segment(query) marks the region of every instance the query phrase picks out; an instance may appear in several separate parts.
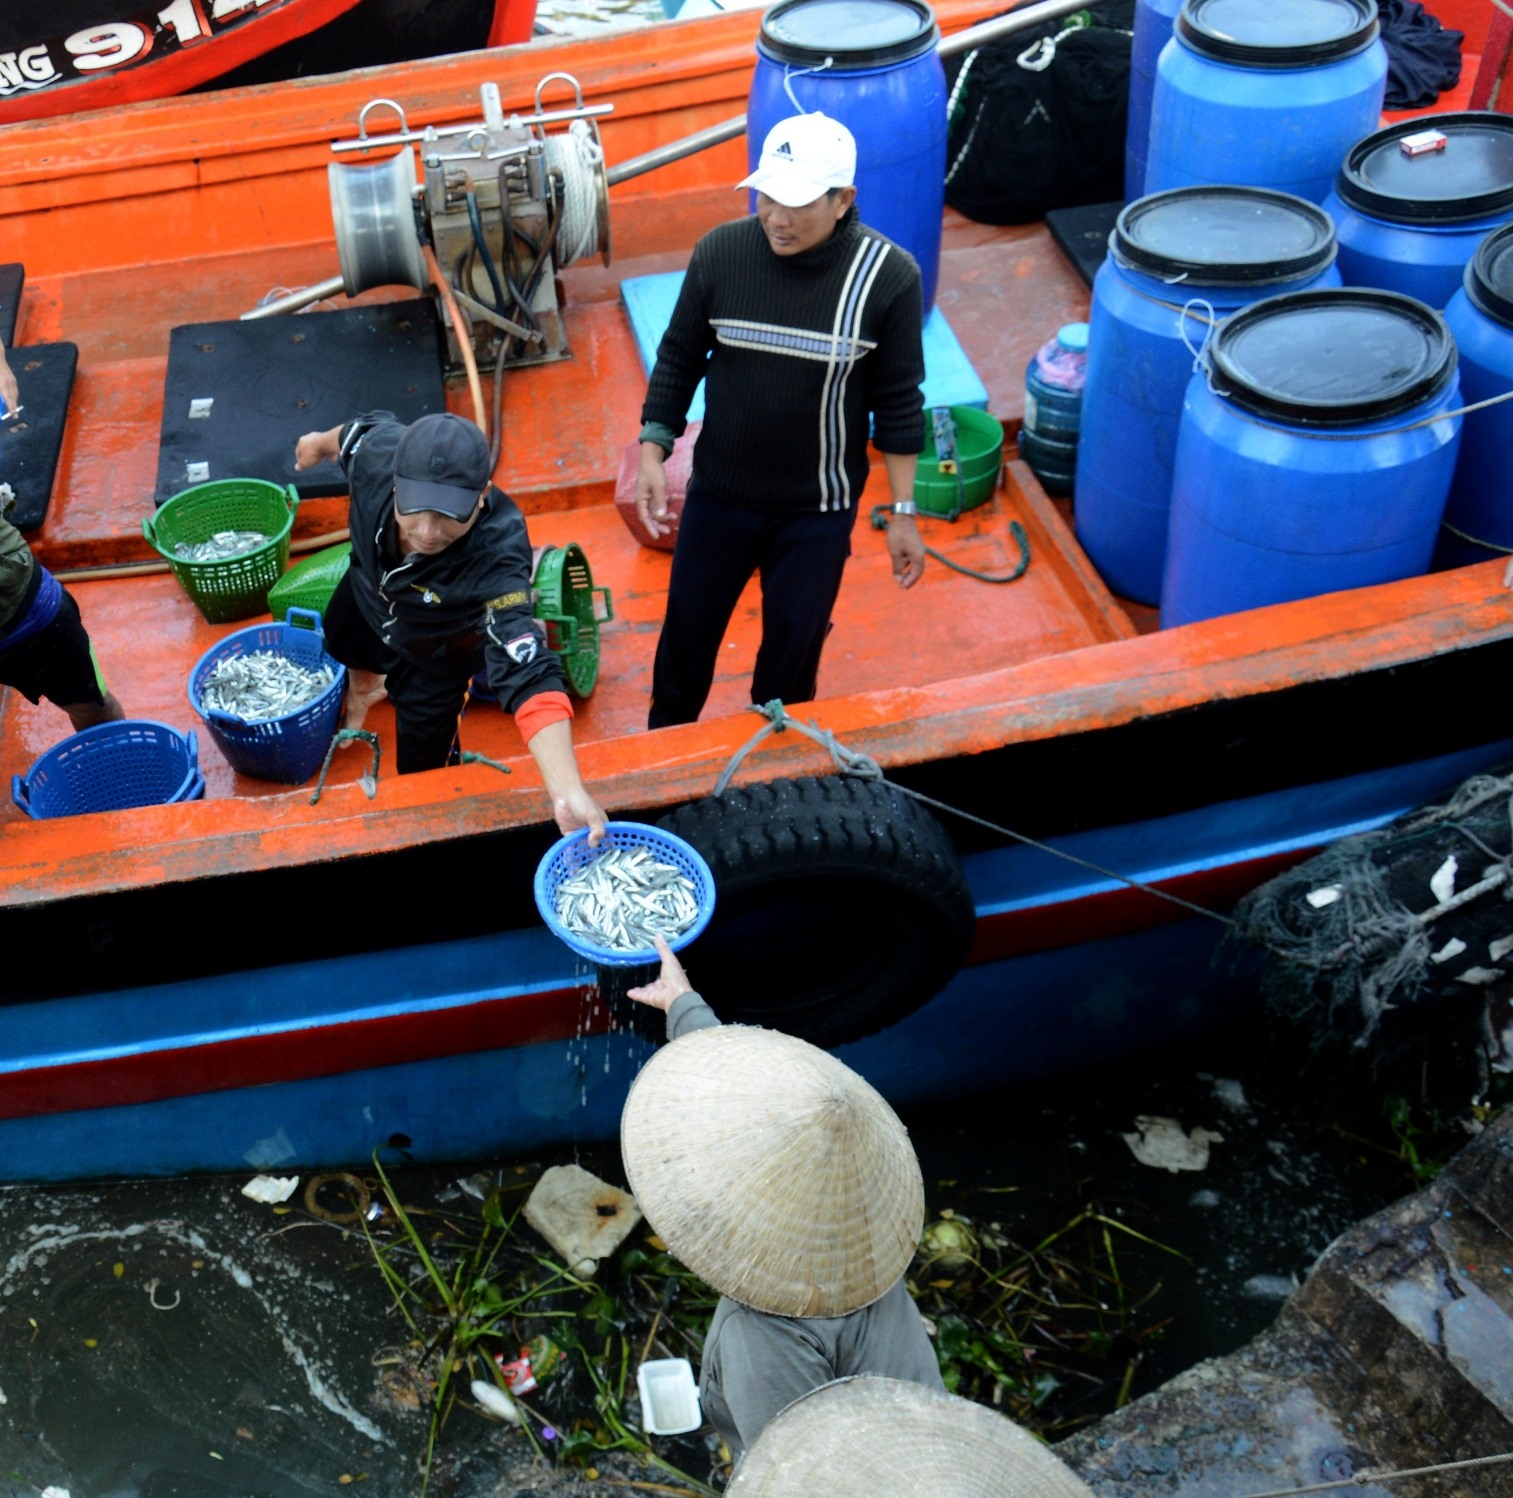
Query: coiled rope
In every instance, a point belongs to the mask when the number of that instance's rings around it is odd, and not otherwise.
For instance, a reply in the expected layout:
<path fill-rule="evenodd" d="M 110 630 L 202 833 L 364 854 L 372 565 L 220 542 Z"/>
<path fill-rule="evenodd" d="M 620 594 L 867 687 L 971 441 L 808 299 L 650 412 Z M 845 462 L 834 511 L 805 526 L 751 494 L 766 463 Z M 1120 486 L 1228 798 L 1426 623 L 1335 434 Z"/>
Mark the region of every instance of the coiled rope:
<path fill-rule="evenodd" d="M 574 120 L 567 132 L 548 136 L 545 143 L 548 167 L 561 173 L 564 186 L 562 225 L 556 241 L 562 251 L 557 264 L 564 266 L 599 254 L 599 182 L 605 160 L 602 148 L 588 120 Z"/>

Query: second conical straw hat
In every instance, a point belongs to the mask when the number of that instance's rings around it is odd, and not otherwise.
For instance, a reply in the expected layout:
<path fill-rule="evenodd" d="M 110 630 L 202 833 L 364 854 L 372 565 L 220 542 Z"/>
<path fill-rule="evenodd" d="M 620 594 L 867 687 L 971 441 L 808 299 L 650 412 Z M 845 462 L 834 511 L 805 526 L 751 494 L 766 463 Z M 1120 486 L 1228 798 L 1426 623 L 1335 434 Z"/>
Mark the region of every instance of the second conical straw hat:
<path fill-rule="evenodd" d="M 759 1027 L 727 1026 L 693 1032 L 660 1050 L 636 1078 L 622 1117 L 622 1155 L 631 1190 L 648 1221 L 676 1257 L 721 1293 L 760 1312 L 799 1317 L 836 1316 L 862 1308 L 888 1291 L 911 1262 L 923 1225 L 923 1186 L 917 1159 L 902 1123 L 875 1089 L 838 1060 L 805 1041 Z"/>
<path fill-rule="evenodd" d="M 734 1498 L 878 1498 L 941 1498 L 1095 1498 L 1091 1490 L 1046 1446 L 1004 1416 L 971 1401 L 898 1379 L 864 1376 L 831 1382 L 791 1403 L 768 1424 L 740 1462 L 727 1492 Z"/>

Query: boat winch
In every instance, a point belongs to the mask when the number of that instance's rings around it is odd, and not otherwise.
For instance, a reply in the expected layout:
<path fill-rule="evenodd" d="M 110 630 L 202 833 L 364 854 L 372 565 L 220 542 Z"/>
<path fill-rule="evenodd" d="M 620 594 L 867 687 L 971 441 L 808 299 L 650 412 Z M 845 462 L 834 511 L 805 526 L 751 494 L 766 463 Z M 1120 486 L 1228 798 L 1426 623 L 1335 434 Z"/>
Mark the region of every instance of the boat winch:
<path fill-rule="evenodd" d="M 349 297 L 378 286 L 406 284 L 423 291 L 433 284 L 449 304 L 448 351 L 451 371 L 473 360 L 498 366 L 557 360 L 570 353 L 555 274 L 562 268 L 597 256 L 607 266 L 611 257 L 607 179 L 596 117 L 613 109 L 609 104 L 585 105 L 579 83 L 568 74 L 552 73 L 536 86 L 533 113 L 505 115 L 497 84 L 485 83 L 480 90 L 483 117 L 472 122 L 410 130 L 402 104 L 385 97 L 369 101 L 359 113 L 356 137 L 333 142 L 335 153 L 369 152 L 398 144 L 399 152 L 378 163 L 330 163 L 328 179 L 343 288 Z M 398 117 L 398 129 L 370 135 L 367 122 L 374 111 L 389 111 Z M 572 105 L 548 109 L 543 97 L 554 82 L 572 88 Z"/>

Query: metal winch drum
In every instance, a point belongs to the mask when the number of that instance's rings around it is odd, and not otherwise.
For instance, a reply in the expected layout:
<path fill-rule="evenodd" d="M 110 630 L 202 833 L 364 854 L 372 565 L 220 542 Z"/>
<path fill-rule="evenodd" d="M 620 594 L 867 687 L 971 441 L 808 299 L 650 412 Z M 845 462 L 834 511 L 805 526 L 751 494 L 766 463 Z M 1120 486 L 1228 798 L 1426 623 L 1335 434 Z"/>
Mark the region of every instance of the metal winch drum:
<path fill-rule="evenodd" d="M 611 257 L 608 186 L 596 116 L 610 111 L 611 105 L 586 105 L 576 79 L 556 72 L 540 80 L 531 115 L 504 114 L 497 84 L 481 86 L 482 119 L 461 124 L 412 130 L 398 101 L 382 98 L 369 101 L 359 114 L 356 137 L 333 143 L 334 152 L 366 152 L 398 145 L 398 153 L 378 163 L 330 163 L 328 181 L 343 287 L 349 297 L 378 286 L 405 284 L 424 291 L 430 282 L 423 246 L 428 241 L 465 322 L 478 362 L 534 363 L 567 357 L 569 347 L 554 275 L 565 266 L 597 256 L 607 266 Z M 542 96 L 553 82 L 571 86 L 574 102 L 565 108 L 547 109 Z M 368 118 L 376 110 L 390 111 L 398 117 L 398 130 L 369 135 Z M 454 330 L 447 329 L 452 363 L 461 358 Z M 418 146 L 422 176 L 417 176 L 414 146 Z M 549 134 L 548 125 L 567 126 Z"/>

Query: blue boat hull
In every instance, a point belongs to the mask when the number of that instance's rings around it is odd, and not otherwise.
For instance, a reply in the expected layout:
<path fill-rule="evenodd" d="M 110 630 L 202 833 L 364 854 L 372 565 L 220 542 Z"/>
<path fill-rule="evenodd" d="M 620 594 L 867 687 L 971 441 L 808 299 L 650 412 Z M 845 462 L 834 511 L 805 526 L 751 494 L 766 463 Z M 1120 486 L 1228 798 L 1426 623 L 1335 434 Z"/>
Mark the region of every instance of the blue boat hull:
<path fill-rule="evenodd" d="M 612 1022 L 588 975 L 542 927 L 131 989 L 11 1004 L 0 1010 L 0 1159 L 7 1179 L 40 1180 L 359 1165 L 380 1148 L 431 1160 L 519 1153 L 551 1142 L 612 1138 L 626 1091 L 651 1044 Z M 942 992 L 906 1020 L 836 1052 L 899 1104 L 978 1089 L 1152 1049 L 1254 1004 L 1253 986 L 1217 948 L 1227 927 L 1027 845 L 968 853 L 963 862 L 978 914 L 974 955 Z M 1342 836 L 1375 828 L 1513 754 L 1513 739 L 1472 750 L 1052 840 L 1063 852 L 1218 909 L 1266 877 Z"/>

